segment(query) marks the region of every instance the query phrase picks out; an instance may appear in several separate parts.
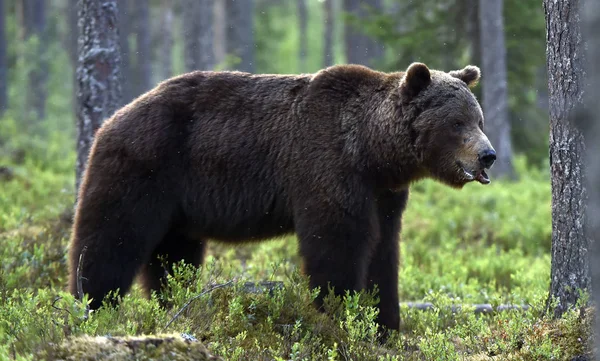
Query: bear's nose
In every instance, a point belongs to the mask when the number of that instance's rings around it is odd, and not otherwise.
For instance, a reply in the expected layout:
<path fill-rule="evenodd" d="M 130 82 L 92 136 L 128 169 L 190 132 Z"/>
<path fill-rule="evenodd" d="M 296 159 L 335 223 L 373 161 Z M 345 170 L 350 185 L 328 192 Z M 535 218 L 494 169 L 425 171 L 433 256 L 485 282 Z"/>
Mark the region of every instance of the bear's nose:
<path fill-rule="evenodd" d="M 484 168 L 490 168 L 493 164 L 496 159 L 496 154 L 495 150 L 491 149 L 486 149 L 479 154 L 479 160 L 481 164 Z"/>

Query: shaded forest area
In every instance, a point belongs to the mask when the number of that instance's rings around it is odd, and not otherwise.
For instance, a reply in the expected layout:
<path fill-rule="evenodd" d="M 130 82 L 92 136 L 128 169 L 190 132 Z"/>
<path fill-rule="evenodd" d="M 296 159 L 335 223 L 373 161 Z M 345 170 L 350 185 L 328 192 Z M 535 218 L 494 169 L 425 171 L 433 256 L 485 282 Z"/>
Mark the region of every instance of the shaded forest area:
<path fill-rule="evenodd" d="M 482 85 L 475 90 L 485 109 L 489 131 L 503 158 L 498 161 L 495 173 L 510 173 L 512 152 L 525 154 L 536 167 L 546 161 L 548 152 L 547 85 L 545 72 L 544 15 L 538 1 L 507 0 L 503 2 L 488 2 L 479 0 L 413 1 L 391 0 L 306 0 L 284 1 L 261 0 L 233 1 L 216 0 L 178 1 L 123 0 L 118 2 L 118 25 L 120 40 L 121 106 L 170 76 L 194 69 L 210 70 L 233 69 L 258 73 L 286 73 L 313 72 L 331 64 L 344 63 L 363 64 L 384 71 L 403 70 L 411 61 L 423 61 L 431 67 L 446 70 L 457 69 L 469 63 L 480 65 L 483 72 Z M 59 127 L 65 131 L 74 131 L 74 76 L 77 59 L 77 23 L 76 0 L 59 0 L 48 2 L 40 0 L 2 0 L 0 35 L 0 110 L 17 123 L 21 130 L 43 134 L 45 130 Z M 58 125 L 48 121 L 57 112 L 63 119 Z"/>

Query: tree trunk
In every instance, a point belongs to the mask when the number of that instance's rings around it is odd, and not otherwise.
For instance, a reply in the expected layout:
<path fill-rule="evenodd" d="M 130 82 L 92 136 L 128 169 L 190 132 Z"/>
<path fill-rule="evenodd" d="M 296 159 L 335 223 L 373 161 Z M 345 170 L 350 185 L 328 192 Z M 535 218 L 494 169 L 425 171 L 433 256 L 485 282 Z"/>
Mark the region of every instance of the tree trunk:
<path fill-rule="evenodd" d="M 5 22 L 5 14 L 4 1 L 0 0 L 0 118 L 5 112 L 8 104 L 7 91 L 7 49 L 6 45 Z"/>
<path fill-rule="evenodd" d="M 508 105 L 506 51 L 504 36 L 503 15 L 503 0 L 479 0 L 479 22 L 482 57 L 482 91 L 486 133 L 497 152 L 497 159 L 490 173 L 493 177 L 505 177 L 512 178 L 514 174 L 512 162 L 512 144 L 510 134 L 510 124 L 508 116 Z"/>
<path fill-rule="evenodd" d="M 226 45 L 227 55 L 239 57 L 239 63 L 234 68 L 241 71 L 253 73 L 255 71 L 254 50 L 255 46 L 254 39 L 253 21 L 254 17 L 254 0 L 225 0 L 226 28 Z"/>
<path fill-rule="evenodd" d="M 184 46 L 184 56 L 185 66 L 187 71 L 202 70 L 212 70 L 215 64 L 213 47 L 214 41 L 213 22 L 214 16 L 214 0 L 184 0 L 183 4 L 185 10 L 183 14 Z"/>
<path fill-rule="evenodd" d="M 580 289 L 588 290 L 590 286 L 589 255 L 590 240 L 585 233 L 584 205 L 587 195 L 582 162 L 585 150 L 583 134 L 575 125 L 572 118 L 574 110 L 582 104 L 584 80 L 583 55 L 583 46 L 581 39 L 579 8 L 579 0 L 567 0 L 559 2 L 552 0 L 544 0 L 544 5 L 547 33 L 547 63 L 549 79 L 550 107 L 550 154 L 552 197 L 552 258 L 550 296 L 548 302 L 554 297 L 558 302 L 557 308 L 552 310 L 557 318 L 578 301 Z"/>
<path fill-rule="evenodd" d="M 224 0 L 215 0 L 213 16 L 214 22 L 213 31 L 214 29 L 214 35 L 213 39 L 214 45 L 215 65 L 218 65 L 224 62 L 226 54 L 226 24 L 225 5 Z"/>
<path fill-rule="evenodd" d="M 383 48 L 373 39 L 360 31 L 360 25 L 356 25 L 346 21 L 345 24 L 345 33 L 344 37 L 347 63 L 359 64 L 369 66 L 373 66 L 374 62 L 383 55 Z M 355 0 L 344 0 L 343 5 L 343 10 L 346 15 L 352 15 L 356 17 L 358 21 L 362 21 L 367 14 L 365 6 L 378 10 L 382 9 L 381 0 L 371 0 L 367 1 Z"/>
<path fill-rule="evenodd" d="M 105 119 L 109 118 L 119 107 L 121 95 L 120 80 L 120 54 L 118 30 L 116 25 L 118 13 L 117 0 L 105 0 L 101 2 L 96 0 L 79 0 L 79 37 L 79 63 L 77 71 L 78 86 L 77 145 L 76 186 L 78 190 L 81 178 L 85 168 L 89 151 L 96 131 Z"/>
<path fill-rule="evenodd" d="M 323 66 L 326 67 L 333 65 L 334 61 L 334 51 L 333 47 L 334 31 L 334 9 L 333 5 L 334 0 L 324 0 L 323 2 L 325 17 L 324 49 Z"/>
<path fill-rule="evenodd" d="M 172 29 L 173 27 L 173 7 L 172 0 L 162 0 L 161 3 L 160 28 L 161 49 L 159 57 L 160 59 L 161 78 L 164 80 L 172 76 L 172 50 L 174 42 Z"/>
<path fill-rule="evenodd" d="M 600 163 L 596 159 L 600 151 L 600 103 L 598 99 L 600 92 L 600 40 L 598 36 L 600 29 L 600 1 L 588 1 L 582 6 L 583 38 L 587 44 L 586 65 L 586 73 L 585 78 L 589 81 L 586 90 L 585 105 L 578 114 L 582 121 L 581 131 L 586 135 L 586 159 L 587 187 L 589 194 L 587 213 L 587 234 L 592 243 L 590 258 L 595 260 L 591 265 L 592 293 L 595 306 L 596 319 L 595 324 L 595 339 L 596 359 L 600 359 L 600 307 L 600 251 L 600 200 Z"/>
<path fill-rule="evenodd" d="M 135 19 L 136 53 L 135 80 L 134 84 L 135 84 L 133 96 L 136 97 L 151 89 L 152 79 L 152 62 L 151 64 L 152 56 L 150 31 L 149 0 L 139 0 L 135 2 L 136 6 L 134 8 L 136 12 Z"/>
<path fill-rule="evenodd" d="M 23 8 L 25 39 L 29 40 L 33 37 L 37 37 L 37 42 L 34 51 L 27 54 L 34 57 L 27 58 L 27 63 L 31 67 L 28 73 L 28 82 L 26 94 L 26 110 L 27 114 L 32 109 L 35 113 L 36 120 L 45 119 L 45 109 L 47 94 L 46 88 L 48 69 L 48 63 L 46 57 L 47 44 L 46 29 L 46 4 L 45 0 L 23 0 Z"/>
<path fill-rule="evenodd" d="M 122 105 L 129 103 L 130 101 L 134 99 L 134 85 L 135 81 L 132 73 L 131 60 L 131 55 L 129 43 L 129 36 L 131 32 L 131 4 L 130 0 L 119 0 L 118 22 L 119 34 L 119 43 L 121 51 L 120 68 L 122 96 Z"/>
<path fill-rule="evenodd" d="M 300 68 L 300 72 L 307 72 L 307 51 L 308 47 L 307 40 L 307 31 L 308 13 L 307 9 L 306 0 L 297 0 L 298 13 L 299 29 L 299 50 Z"/>

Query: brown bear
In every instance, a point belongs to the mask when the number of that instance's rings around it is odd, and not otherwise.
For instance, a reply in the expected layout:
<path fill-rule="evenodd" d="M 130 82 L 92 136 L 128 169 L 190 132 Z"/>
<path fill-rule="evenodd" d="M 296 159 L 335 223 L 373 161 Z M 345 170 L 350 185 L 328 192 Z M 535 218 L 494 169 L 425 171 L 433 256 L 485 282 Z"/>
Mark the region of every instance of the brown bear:
<path fill-rule="evenodd" d="M 367 289 L 379 285 L 379 324 L 390 329 L 399 329 L 398 266 L 401 219 L 411 183 L 429 177 L 459 189 L 472 180 L 485 184 L 490 182 L 485 170 L 495 161 L 495 152 L 483 131 L 483 112 L 470 89 L 480 78 L 479 68 L 472 66 L 449 72 L 431 70 L 422 63 L 412 63 L 405 72 L 383 73 L 358 65 L 336 65 L 309 75 L 258 75 L 239 72 L 217 72 L 197 71 L 168 79 L 116 112 L 97 132 L 79 192 L 70 251 L 70 292 L 77 294 L 78 285 L 92 298 L 91 307 L 97 309 L 109 291 L 118 289 L 121 295 L 128 291 L 136 275 L 140 275 L 146 290 L 159 290 L 166 271 L 156 257 L 163 254 L 170 263 L 182 260 L 200 266 L 208 239 L 234 243 L 269 239 L 295 232 L 310 285 L 321 289 L 318 305 L 330 285 L 338 295 L 347 290 Z M 80 255 L 85 246 L 86 254 L 79 265 Z"/>

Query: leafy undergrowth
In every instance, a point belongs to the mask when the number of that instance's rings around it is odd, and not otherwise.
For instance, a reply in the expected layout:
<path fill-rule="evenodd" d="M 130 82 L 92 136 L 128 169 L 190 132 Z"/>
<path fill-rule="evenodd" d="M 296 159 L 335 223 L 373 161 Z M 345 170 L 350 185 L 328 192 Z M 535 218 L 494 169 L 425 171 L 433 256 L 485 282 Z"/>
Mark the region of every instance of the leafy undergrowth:
<path fill-rule="evenodd" d="M 315 295 L 299 272 L 300 262 L 294 237 L 235 247 L 211 243 L 205 267 L 197 270 L 181 263 L 173 272 L 163 295 L 145 299 L 137 285 L 117 305 L 86 314 L 83 304 L 64 291 L 67 276 L 66 255 L 72 211 L 74 154 L 62 151 L 67 143 L 56 134 L 55 147 L 0 141 L 0 165 L 9 168 L 11 176 L 0 179 L 0 359 L 32 360 L 45 359 L 199 359 L 203 349 L 226 360 L 566 360 L 587 354 L 592 312 L 584 307 L 575 308 L 556 321 L 544 314 L 550 272 L 550 187 L 546 170 L 530 169 L 521 158 L 517 163 L 520 180 L 512 183 L 497 181 L 486 187 L 471 183 L 459 192 L 429 181 L 414 184 L 403 224 L 401 253 L 400 296 L 403 301 L 430 302 L 434 307 L 425 311 L 402 305 L 402 331 L 380 340 L 374 323 L 376 295 L 349 294 L 342 299 L 328 298 L 326 314 L 316 312 L 311 303 Z M 525 305 L 529 307 L 487 314 L 476 314 L 470 306 L 483 303 Z M 284 287 L 249 292 L 246 281 L 282 281 Z M 24 155 L 17 150 L 27 148 Z"/>

